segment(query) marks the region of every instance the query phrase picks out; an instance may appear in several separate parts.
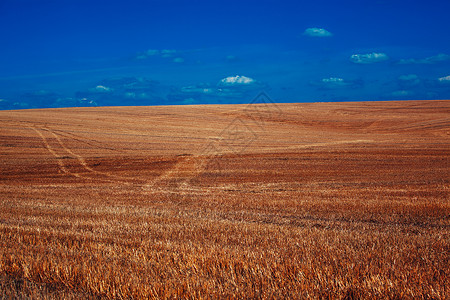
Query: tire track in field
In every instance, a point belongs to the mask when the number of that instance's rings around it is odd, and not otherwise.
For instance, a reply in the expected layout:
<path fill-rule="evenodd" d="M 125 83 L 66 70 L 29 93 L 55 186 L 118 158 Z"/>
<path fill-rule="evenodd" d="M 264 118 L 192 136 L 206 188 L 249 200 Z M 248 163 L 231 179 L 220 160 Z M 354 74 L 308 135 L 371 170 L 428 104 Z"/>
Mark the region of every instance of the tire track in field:
<path fill-rule="evenodd" d="M 106 172 L 98 171 L 89 166 L 84 157 L 76 153 L 66 146 L 61 137 L 52 130 L 48 128 L 39 128 L 27 126 L 30 129 L 37 133 L 42 140 L 45 147 L 56 159 L 58 166 L 63 173 L 69 175 L 82 179 L 94 180 L 129 185 L 139 185 L 147 190 L 149 188 L 164 192 L 175 193 L 191 190 L 197 190 L 190 185 L 192 185 L 190 181 L 203 171 L 206 165 L 208 160 L 204 157 L 200 155 L 182 156 L 179 157 L 177 163 L 162 174 L 149 182 L 143 184 L 139 184 L 128 182 L 134 178 L 123 177 Z M 86 170 L 87 174 L 83 174 L 71 171 L 64 163 L 63 156 L 58 154 L 54 146 L 52 147 L 48 141 L 48 138 L 41 132 L 44 131 L 52 135 L 58 143 L 62 150 L 72 157 L 76 158 L 81 167 Z M 173 188 L 167 188 L 167 182 L 178 179 L 179 181 Z M 99 178 L 98 175 L 109 177 L 111 179 Z"/>
<path fill-rule="evenodd" d="M 181 157 L 175 164 L 175 165 L 170 168 L 150 182 L 146 185 L 147 188 L 156 187 L 159 185 L 163 185 L 161 184 L 165 181 L 171 180 L 169 179 L 179 178 L 178 174 L 180 173 L 180 169 L 182 169 L 184 164 L 186 164 L 186 160 L 187 161 L 191 159 L 191 157 Z"/>
<path fill-rule="evenodd" d="M 104 172 L 98 171 L 89 166 L 84 157 L 76 153 L 66 146 L 61 137 L 51 129 L 32 126 L 18 122 L 11 122 L 19 126 L 28 128 L 38 134 L 47 150 L 52 156 L 56 158 L 59 169 L 65 174 L 82 179 L 95 180 L 130 185 L 138 185 L 145 189 L 150 188 L 156 188 L 161 189 L 165 185 L 164 183 L 173 179 L 180 179 L 177 188 L 178 190 L 187 189 L 191 189 L 189 186 L 190 180 L 201 173 L 206 164 L 206 159 L 199 155 L 185 156 L 180 156 L 176 164 L 161 175 L 152 180 L 141 183 L 133 183 L 129 181 L 136 178 L 125 177 L 112 174 L 108 172 Z M 49 133 L 54 137 L 62 149 L 69 155 L 77 159 L 78 163 L 85 169 L 88 174 L 95 176 L 89 176 L 71 171 L 64 162 L 63 155 L 59 155 L 55 149 L 50 144 L 42 131 Z M 94 175 L 102 175 L 113 179 L 100 178 Z M 175 192 L 172 190 L 169 192 Z"/>
<path fill-rule="evenodd" d="M 34 131 L 39 135 L 43 142 L 46 149 L 56 158 L 58 166 L 63 173 L 79 178 L 81 177 L 80 174 L 69 171 L 65 166 L 62 159 L 61 158 L 51 147 L 47 140 L 47 138 L 37 129 L 33 127 L 27 127 L 30 129 Z"/>
<path fill-rule="evenodd" d="M 65 137 L 96 148 L 102 149 L 119 152 L 126 152 L 126 151 L 119 149 L 111 147 L 106 146 L 100 142 L 94 139 L 86 138 L 88 137 L 83 137 L 66 130 L 56 129 L 52 129 L 52 131 L 60 135 L 61 136 Z"/>
<path fill-rule="evenodd" d="M 79 163 L 84 169 L 90 173 L 101 175 L 112 178 L 116 178 L 116 180 L 110 180 L 99 178 L 95 178 L 95 179 L 107 181 L 112 182 L 127 184 L 132 184 L 126 180 L 130 180 L 130 178 L 128 178 L 112 174 L 108 172 L 103 172 L 95 170 L 87 164 L 86 160 L 80 155 L 75 153 L 63 143 L 62 139 L 55 133 L 51 130 L 47 128 L 42 129 L 47 131 L 55 137 L 59 144 L 68 154 L 72 155 L 77 159 Z"/>
<path fill-rule="evenodd" d="M 190 156 L 186 156 L 179 158 L 178 162 L 174 166 L 167 170 L 161 175 L 145 185 L 145 189 L 154 189 L 160 191 L 169 192 L 173 192 L 189 190 L 194 190 L 190 183 L 191 179 L 195 178 L 199 173 L 201 173 L 206 163 L 202 157 L 197 155 L 192 155 Z M 171 180 L 178 180 L 174 186 L 170 187 L 167 186 Z"/>
<path fill-rule="evenodd" d="M 327 142 L 321 143 L 315 143 L 300 145 L 295 145 L 276 148 L 276 147 L 267 148 L 263 148 L 264 153 L 265 152 L 275 152 L 281 150 L 286 150 L 305 149 L 315 147 L 331 146 L 336 145 L 350 144 L 371 143 L 376 142 L 373 140 L 346 140 L 342 141 Z"/>
<path fill-rule="evenodd" d="M 85 169 L 90 172 L 98 173 L 89 166 L 88 165 L 83 157 L 75 153 L 65 146 L 60 137 L 57 135 L 52 131 L 47 128 L 42 129 L 48 132 L 53 135 L 63 149 L 69 154 L 75 157 L 76 157 L 79 162 L 83 167 Z"/>
<path fill-rule="evenodd" d="M 177 162 L 175 166 L 171 168 L 161 175 L 153 180 L 145 186 L 153 186 L 161 185 L 164 181 L 168 181 L 172 179 L 183 179 L 180 185 L 186 186 L 187 182 L 201 172 L 201 169 L 197 168 L 194 156 L 184 156 Z M 69 154 L 75 157 L 83 168 L 90 173 L 101 175 L 116 179 L 115 181 L 98 178 L 95 179 L 112 182 L 128 184 L 133 184 L 127 181 L 133 179 L 112 174 L 108 172 L 104 172 L 98 171 L 89 166 L 86 161 L 85 158 L 80 155 L 75 153 L 69 148 L 65 145 L 60 136 L 53 131 L 47 128 L 42 129 L 46 131 L 53 135 L 58 142 L 61 147 Z M 82 176 L 77 173 L 78 177 L 83 177 Z M 84 177 L 85 178 L 92 178 L 90 177 Z"/>
<path fill-rule="evenodd" d="M 59 167 L 63 173 L 79 178 L 109 182 L 130 185 L 134 184 L 128 181 L 134 179 L 132 178 L 124 177 L 105 172 L 98 171 L 89 166 L 84 157 L 74 152 L 64 144 L 60 136 L 48 128 L 41 128 L 39 130 L 35 127 L 28 127 L 37 133 L 41 137 L 46 149 L 56 158 Z M 202 171 L 196 167 L 195 156 L 187 156 L 181 158 L 174 166 L 158 177 L 143 186 L 146 187 L 154 187 L 161 186 L 163 182 L 178 178 L 182 180 L 183 187 L 189 179 L 193 178 L 198 173 Z M 46 137 L 44 135 L 40 130 L 42 130 L 47 132 L 53 136 L 64 151 L 68 154 L 76 158 L 78 162 L 89 174 L 96 175 L 102 175 L 113 179 L 115 180 L 89 176 L 71 171 L 66 166 L 58 153 L 52 147 L 48 142 Z"/>
<path fill-rule="evenodd" d="M 130 185 L 131 183 L 125 181 L 111 180 L 102 178 L 86 176 L 76 172 L 70 171 L 64 163 L 61 157 L 52 147 L 49 143 L 47 139 L 42 132 L 38 129 L 34 127 L 28 127 L 28 128 L 32 130 L 38 134 L 42 140 L 46 149 L 57 159 L 57 163 L 61 171 L 66 174 L 79 178 L 91 180 L 96 180 L 115 183 Z M 59 138 L 48 129 L 43 128 L 40 130 L 45 130 L 55 136 L 56 139 L 61 146 L 64 151 L 76 157 L 77 159 L 84 169 L 88 171 L 88 173 L 94 174 L 98 173 L 98 172 L 89 167 L 85 161 L 82 157 L 74 153 L 61 142 Z"/>

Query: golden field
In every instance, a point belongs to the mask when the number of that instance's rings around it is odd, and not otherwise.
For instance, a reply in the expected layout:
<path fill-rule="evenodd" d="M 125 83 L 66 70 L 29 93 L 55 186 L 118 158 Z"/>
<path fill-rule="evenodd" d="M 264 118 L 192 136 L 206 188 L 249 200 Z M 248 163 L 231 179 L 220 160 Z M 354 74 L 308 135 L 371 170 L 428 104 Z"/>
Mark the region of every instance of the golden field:
<path fill-rule="evenodd" d="M 450 299 L 450 101 L 424 101 L 284 104 L 77 108 L 12 111 L 0 111 L 0 291 L 3 298 L 62 299 L 96 298 L 119 299 L 277 298 L 398 299 Z"/>

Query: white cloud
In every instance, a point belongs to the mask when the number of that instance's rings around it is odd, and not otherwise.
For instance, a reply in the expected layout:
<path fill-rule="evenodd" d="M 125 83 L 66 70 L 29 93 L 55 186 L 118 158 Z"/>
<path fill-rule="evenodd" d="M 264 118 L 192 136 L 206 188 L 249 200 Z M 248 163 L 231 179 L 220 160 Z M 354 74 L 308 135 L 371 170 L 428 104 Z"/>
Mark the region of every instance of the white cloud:
<path fill-rule="evenodd" d="M 215 92 L 215 89 L 209 87 L 195 86 L 188 86 L 186 87 L 182 87 L 181 90 L 184 93 L 189 93 L 206 94 L 211 94 Z"/>
<path fill-rule="evenodd" d="M 149 58 L 146 56 L 147 55 L 142 54 L 139 55 L 138 56 L 137 54 L 136 59 L 141 60 Z"/>
<path fill-rule="evenodd" d="M 408 81 L 413 81 L 418 79 L 418 76 L 414 74 L 411 74 L 407 75 L 403 75 L 399 76 L 400 81 L 401 80 Z"/>
<path fill-rule="evenodd" d="M 101 85 L 99 85 L 95 87 L 95 91 L 100 92 L 110 92 L 111 90 L 111 88 Z"/>
<path fill-rule="evenodd" d="M 353 54 L 350 58 L 350 59 L 353 63 L 364 64 L 368 64 L 380 62 L 388 60 L 390 58 L 384 53 L 377 53 L 373 52 L 375 53 L 361 54 Z"/>
<path fill-rule="evenodd" d="M 238 59 L 235 55 L 228 55 L 227 57 L 226 55 L 226 60 L 230 62 L 234 62 L 239 60 Z"/>
<path fill-rule="evenodd" d="M 420 84 L 420 80 L 418 76 L 414 74 L 409 74 L 407 75 L 403 75 L 399 76 L 398 81 L 399 79 L 399 84 L 403 86 L 415 86 L 419 84 Z"/>
<path fill-rule="evenodd" d="M 450 83 L 450 75 L 447 76 L 439 78 L 438 77 L 438 81 L 448 83 Z"/>
<path fill-rule="evenodd" d="M 330 78 L 326 78 L 322 79 L 322 82 L 327 83 L 343 83 L 344 81 L 345 80 L 341 78 L 331 77 Z"/>
<path fill-rule="evenodd" d="M 332 33 L 322 28 L 317 28 L 313 27 L 315 28 L 307 28 L 304 32 L 303 34 L 306 35 L 314 37 L 328 37 L 332 36 Z"/>
<path fill-rule="evenodd" d="M 266 85 L 249 77 L 237 75 L 235 76 L 231 76 L 221 79 L 216 85 L 206 84 L 201 84 L 182 87 L 180 90 L 181 93 L 186 94 L 186 98 L 193 97 L 219 97 L 236 98 L 243 97 L 246 93 L 265 87 Z"/>
<path fill-rule="evenodd" d="M 211 88 L 204 88 L 200 90 L 202 93 L 209 94 L 214 93 L 215 90 Z"/>
<path fill-rule="evenodd" d="M 125 95 L 126 98 L 137 99 L 145 99 L 149 97 L 150 96 L 146 93 L 145 92 L 141 93 L 130 92 L 126 92 Z"/>
<path fill-rule="evenodd" d="M 400 64 L 432 64 L 440 62 L 449 61 L 450 59 L 450 55 L 444 54 L 440 53 L 442 54 L 440 54 L 422 59 L 402 59 L 397 63 Z"/>
<path fill-rule="evenodd" d="M 193 85 L 193 86 L 182 87 L 181 92 L 188 95 L 194 95 L 214 97 L 239 97 L 243 96 L 243 95 L 242 91 L 237 90 L 230 88 L 225 88 L 206 86 L 202 85 L 198 86 L 197 85 Z"/>
<path fill-rule="evenodd" d="M 159 55 L 160 53 L 160 51 L 155 49 L 150 49 L 146 51 L 146 55 L 150 56 Z"/>
<path fill-rule="evenodd" d="M 176 57 L 178 58 L 174 58 L 173 61 L 173 62 L 178 63 L 183 63 L 184 61 L 184 59 L 180 57 Z"/>
<path fill-rule="evenodd" d="M 427 92 L 426 95 L 427 98 L 430 99 L 436 99 L 439 95 L 438 93 L 434 92 Z"/>
<path fill-rule="evenodd" d="M 227 77 L 221 80 L 220 83 L 222 85 L 250 85 L 255 83 L 257 82 L 253 79 L 245 76 L 241 76 L 238 75 L 234 76 Z"/>
<path fill-rule="evenodd" d="M 395 91 L 391 93 L 392 96 L 397 97 L 404 97 L 409 96 L 413 94 L 411 91 L 403 90 L 398 90 L 400 91 Z"/>
<path fill-rule="evenodd" d="M 322 83 L 327 86 L 332 87 L 336 87 L 345 86 L 349 84 L 344 79 L 335 77 L 331 77 L 329 78 L 325 78 L 321 80 Z"/>
<path fill-rule="evenodd" d="M 426 58 L 427 61 L 432 63 L 446 61 L 450 60 L 450 55 L 444 54 L 439 54 L 435 56 L 433 56 Z"/>
<path fill-rule="evenodd" d="M 193 98 L 191 97 L 192 98 L 188 98 L 184 99 L 183 104 L 188 105 L 192 104 L 196 104 L 197 101 Z"/>
<path fill-rule="evenodd" d="M 352 84 L 342 79 L 344 78 L 332 77 L 328 77 L 330 78 L 325 78 L 321 79 L 320 84 L 321 85 L 328 88 L 333 88 L 346 86 Z"/>
<path fill-rule="evenodd" d="M 136 93 L 132 92 L 126 92 L 125 95 L 126 98 L 136 98 Z"/>
<path fill-rule="evenodd" d="M 81 103 L 85 105 L 88 104 L 92 105 L 96 105 L 98 104 L 94 101 L 87 98 L 83 98 L 79 99 Z"/>
<path fill-rule="evenodd" d="M 176 54 L 177 51 L 175 50 L 167 49 L 163 49 L 165 50 L 161 50 L 161 55 L 163 58 L 167 58 L 171 57 L 175 54 Z"/>
<path fill-rule="evenodd" d="M 155 49 L 150 49 L 142 53 L 138 53 L 135 58 L 139 60 L 147 59 L 150 57 L 157 57 L 170 58 L 174 56 L 177 52 L 176 50 L 170 49 L 165 49 L 161 50 Z"/>
<path fill-rule="evenodd" d="M 161 54 L 175 54 L 176 52 L 176 50 L 170 49 L 163 49 L 162 51 L 161 49 Z"/>

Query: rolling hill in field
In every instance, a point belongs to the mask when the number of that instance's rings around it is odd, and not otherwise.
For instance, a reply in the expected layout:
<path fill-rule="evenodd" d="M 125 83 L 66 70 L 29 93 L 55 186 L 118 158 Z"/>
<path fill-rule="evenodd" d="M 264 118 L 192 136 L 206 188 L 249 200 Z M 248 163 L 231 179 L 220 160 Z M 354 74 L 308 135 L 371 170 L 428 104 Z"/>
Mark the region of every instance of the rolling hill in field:
<path fill-rule="evenodd" d="M 324 297 L 341 298 L 448 298 L 450 245 L 450 100 L 428 101 L 280 104 L 131 107 L 111 107 L 0 111 L 0 291 L 7 297 L 56 298 L 60 299 L 89 298 L 286 298 Z"/>

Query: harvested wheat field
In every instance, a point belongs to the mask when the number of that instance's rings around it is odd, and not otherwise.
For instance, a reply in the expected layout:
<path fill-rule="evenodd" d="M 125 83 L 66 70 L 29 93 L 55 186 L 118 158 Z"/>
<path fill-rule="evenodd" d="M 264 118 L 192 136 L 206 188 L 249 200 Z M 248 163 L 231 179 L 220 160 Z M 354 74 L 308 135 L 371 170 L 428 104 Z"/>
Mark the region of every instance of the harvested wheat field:
<path fill-rule="evenodd" d="M 0 290 L 3 298 L 63 299 L 96 298 L 119 299 L 242 298 L 361 298 L 450 299 L 450 101 L 403 101 L 396 102 L 227 105 L 47 109 L 0 112 Z"/>

